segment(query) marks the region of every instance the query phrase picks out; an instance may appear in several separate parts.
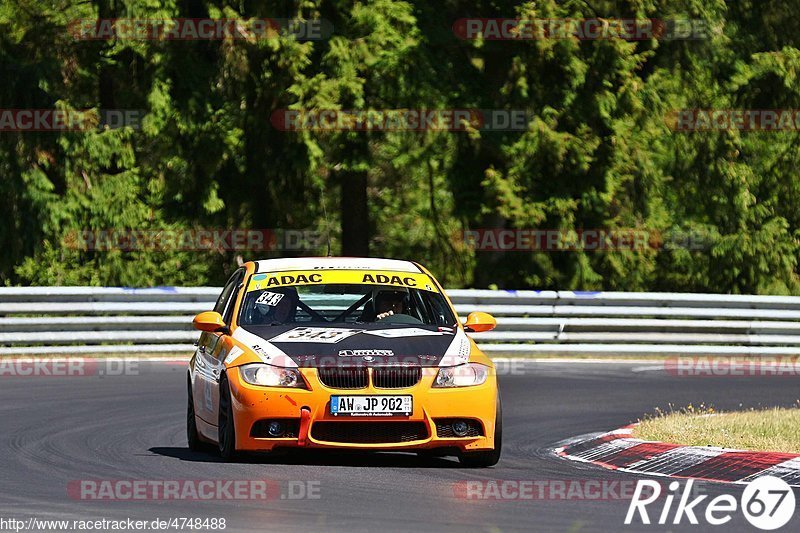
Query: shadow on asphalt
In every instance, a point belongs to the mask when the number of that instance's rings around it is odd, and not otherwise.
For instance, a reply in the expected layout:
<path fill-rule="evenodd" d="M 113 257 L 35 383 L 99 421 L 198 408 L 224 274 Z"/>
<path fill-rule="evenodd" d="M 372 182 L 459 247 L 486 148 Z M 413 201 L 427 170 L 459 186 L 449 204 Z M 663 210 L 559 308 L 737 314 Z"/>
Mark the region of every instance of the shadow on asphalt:
<path fill-rule="evenodd" d="M 270 454 L 244 453 L 237 455 L 235 459 L 226 461 L 213 451 L 205 452 L 194 452 L 184 447 L 153 447 L 148 450 L 155 454 L 188 462 L 258 464 L 369 467 L 422 468 L 464 468 L 455 457 L 427 457 L 411 453 L 389 452 L 370 452 L 358 451 L 348 452 L 328 450 L 281 450 Z"/>

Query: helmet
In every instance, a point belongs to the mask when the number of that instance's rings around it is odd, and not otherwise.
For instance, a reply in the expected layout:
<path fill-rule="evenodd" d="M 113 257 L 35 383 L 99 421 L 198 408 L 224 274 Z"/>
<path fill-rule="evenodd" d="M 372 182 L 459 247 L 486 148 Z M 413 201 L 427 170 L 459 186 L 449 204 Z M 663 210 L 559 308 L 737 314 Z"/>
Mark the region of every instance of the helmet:
<path fill-rule="evenodd" d="M 395 313 L 407 313 L 409 309 L 409 293 L 408 289 L 391 287 L 392 288 L 383 287 L 373 289 L 373 295 L 372 297 L 376 315 L 393 309 Z"/>
<path fill-rule="evenodd" d="M 287 323 L 294 322 L 298 302 L 299 298 L 297 290 L 293 287 L 283 287 L 281 288 L 269 289 L 262 292 L 257 299 L 254 307 L 258 311 L 257 322 L 264 324 L 278 323 L 282 324 Z"/>

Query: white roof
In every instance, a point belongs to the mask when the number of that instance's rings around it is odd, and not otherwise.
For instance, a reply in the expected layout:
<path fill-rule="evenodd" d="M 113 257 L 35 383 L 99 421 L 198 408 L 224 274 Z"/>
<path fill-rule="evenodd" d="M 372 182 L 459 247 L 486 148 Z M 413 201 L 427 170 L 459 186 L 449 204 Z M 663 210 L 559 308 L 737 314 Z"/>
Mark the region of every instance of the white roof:
<path fill-rule="evenodd" d="M 376 258 L 332 257 L 303 257 L 299 258 L 289 258 L 273 259 L 257 261 L 257 273 L 276 272 L 299 270 L 312 270 L 321 268 L 328 269 L 355 270 L 382 270 L 402 272 L 420 273 L 422 271 L 410 261 Z"/>

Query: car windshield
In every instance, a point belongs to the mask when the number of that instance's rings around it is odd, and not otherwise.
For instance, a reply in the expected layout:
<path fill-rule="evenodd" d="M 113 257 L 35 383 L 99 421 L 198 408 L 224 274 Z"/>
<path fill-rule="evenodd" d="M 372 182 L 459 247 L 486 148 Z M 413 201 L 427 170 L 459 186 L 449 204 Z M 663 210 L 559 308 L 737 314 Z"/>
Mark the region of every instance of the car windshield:
<path fill-rule="evenodd" d="M 248 284 L 238 323 L 243 326 L 275 326 L 287 324 L 355 324 L 360 323 L 407 324 L 454 327 L 456 319 L 442 295 L 427 276 L 418 274 L 410 275 L 404 273 L 394 276 L 356 272 L 337 276 L 335 270 L 312 273 L 302 278 L 302 274 L 284 275 L 276 274 L 253 276 Z M 373 279 L 384 283 L 321 283 L 325 278 L 350 278 L 360 281 Z"/>

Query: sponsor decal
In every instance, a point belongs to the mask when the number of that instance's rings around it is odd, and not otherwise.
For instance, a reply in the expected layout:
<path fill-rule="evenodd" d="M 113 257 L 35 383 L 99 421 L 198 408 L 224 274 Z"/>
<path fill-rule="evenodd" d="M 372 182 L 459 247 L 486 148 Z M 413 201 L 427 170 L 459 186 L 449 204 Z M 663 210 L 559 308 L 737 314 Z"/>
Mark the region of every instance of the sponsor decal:
<path fill-rule="evenodd" d="M 264 363 L 286 367 L 296 367 L 294 360 L 281 350 L 269 342 L 260 337 L 249 332 L 243 328 L 237 328 L 232 337 L 255 352 Z"/>
<path fill-rule="evenodd" d="M 241 348 L 237 347 L 233 347 L 224 360 L 224 364 L 228 365 L 234 362 L 239 357 L 245 353 Z"/>
<path fill-rule="evenodd" d="M 420 328 L 396 328 L 394 329 L 386 329 L 380 330 L 364 331 L 365 334 L 373 335 L 385 338 L 400 338 L 407 337 L 430 336 L 436 336 L 445 335 L 445 332 L 427 330 Z M 452 329 L 448 332 L 452 334 Z"/>
<path fill-rule="evenodd" d="M 438 292 L 431 278 L 424 274 L 402 272 L 382 271 L 335 270 L 311 270 L 307 271 L 293 271 L 281 273 L 259 274 L 253 276 L 248 286 L 248 292 L 256 291 L 276 287 L 333 284 L 379 285 L 394 286 L 424 290 L 431 292 Z"/>
<path fill-rule="evenodd" d="M 450 345 L 438 365 L 444 367 L 453 366 L 457 366 L 468 362 L 470 357 L 471 349 L 469 339 L 463 331 L 459 330 L 454 337 Z"/>
<path fill-rule="evenodd" d="M 322 275 L 315 273 L 290 273 L 292 274 L 274 275 L 257 275 L 253 277 L 248 291 L 260 290 L 264 288 L 294 285 L 302 285 L 323 284 Z"/>
<path fill-rule="evenodd" d="M 268 354 L 266 350 L 259 345 L 254 345 L 253 344 L 252 349 L 257 354 L 264 357 L 268 356 Z"/>
<path fill-rule="evenodd" d="M 270 339 L 270 342 L 287 343 L 320 343 L 333 344 L 363 331 L 359 329 L 337 328 L 311 327 L 299 327 L 283 333 Z"/>
<path fill-rule="evenodd" d="M 366 357 L 372 357 L 376 356 L 381 357 L 393 357 L 395 353 L 391 350 L 360 349 L 354 350 L 340 350 L 338 354 L 340 358 L 341 357 Z"/>

